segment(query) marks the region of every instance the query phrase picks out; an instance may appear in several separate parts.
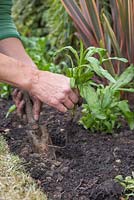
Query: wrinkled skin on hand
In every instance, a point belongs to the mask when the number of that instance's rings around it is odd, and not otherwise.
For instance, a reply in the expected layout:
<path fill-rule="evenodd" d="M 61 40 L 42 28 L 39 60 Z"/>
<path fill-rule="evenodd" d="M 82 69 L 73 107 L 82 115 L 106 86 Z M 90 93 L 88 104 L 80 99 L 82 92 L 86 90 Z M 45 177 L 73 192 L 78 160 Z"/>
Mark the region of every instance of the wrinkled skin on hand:
<path fill-rule="evenodd" d="M 45 103 L 55 108 L 61 112 L 65 112 L 69 109 L 73 109 L 74 105 L 78 103 L 79 99 L 79 94 L 78 90 L 70 88 L 70 80 L 69 78 L 59 74 L 54 74 L 50 72 L 45 72 L 37 70 L 34 70 L 33 73 L 32 79 L 32 83 L 28 90 L 30 94 L 32 102 L 33 102 L 33 115 L 36 121 L 37 120 L 38 120 L 40 112 L 41 106 L 41 102 Z M 17 113 L 21 116 L 23 113 L 25 103 L 23 99 L 23 92 L 16 89 L 13 93 L 13 99 L 16 105 L 17 109 Z"/>
<path fill-rule="evenodd" d="M 23 91 L 20 90 L 16 88 L 13 92 L 12 95 L 13 100 L 17 108 L 17 113 L 21 118 L 23 114 L 26 114 L 24 113 L 25 109 L 25 102 L 23 98 Z M 31 99 L 33 103 L 33 115 L 35 120 L 37 121 L 39 118 L 40 113 L 42 105 L 41 101 L 39 100 L 35 97 L 31 96 Z"/>
<path fill-rule="evenodd" d="M 78 91 L 76 91 L 70 88 L 70 79 L 67 77 L 63 75 L 51 73 L 52 72 L 45 72 L 37 70 L 34 70 L 32 78 L 32 82 L 31 86 L 29 90 L 32 95 L 35 96 L 43 102 L 55 108 L 61 112 L 65 112 L 69 109 L 71 109 L 75 106 L 74 105 L 78 103 L 79 98 Z"/>

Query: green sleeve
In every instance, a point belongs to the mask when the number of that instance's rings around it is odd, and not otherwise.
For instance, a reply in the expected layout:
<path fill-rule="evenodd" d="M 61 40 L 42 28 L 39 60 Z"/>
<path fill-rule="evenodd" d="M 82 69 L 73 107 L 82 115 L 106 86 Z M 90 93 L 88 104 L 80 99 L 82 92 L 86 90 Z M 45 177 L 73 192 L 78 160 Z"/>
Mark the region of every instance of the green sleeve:
<path fill-rule="evenodd" d="M 13 37 L 20 38 L 19 33 L 18 33 L 14 23 L 13 24 L 13 20 L 11 16 L 12 0 L 0 0 L 0 40 L 3 39 Z"/>

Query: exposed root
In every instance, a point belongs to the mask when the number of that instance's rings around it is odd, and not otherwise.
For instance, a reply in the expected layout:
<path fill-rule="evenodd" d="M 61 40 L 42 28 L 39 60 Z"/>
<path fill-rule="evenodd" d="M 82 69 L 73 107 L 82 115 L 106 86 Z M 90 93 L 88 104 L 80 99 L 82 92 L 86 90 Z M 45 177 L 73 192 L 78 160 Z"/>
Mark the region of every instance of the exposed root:
<path fill-rule="evenodd" d="M 32 149 L 34 153 L 44 154 L 47 158 L 52 159 L 56 159 L 55 152 L 54 148 L 53 148 L 48 145 L 52 145 L 52 141 L 47 130 L 47 129 L 46 125 L 41 125 L 40 126 L 39 121 L 35 121 L 33 117 L 32 108 L 32 104 L 29 96 L 27 92 L 24 92 L 24 96 L 26 105 L 26 112 L 27 120 L 29 128 L 28 132 L 30 141 L 31 141 L 32 145 Z"/>

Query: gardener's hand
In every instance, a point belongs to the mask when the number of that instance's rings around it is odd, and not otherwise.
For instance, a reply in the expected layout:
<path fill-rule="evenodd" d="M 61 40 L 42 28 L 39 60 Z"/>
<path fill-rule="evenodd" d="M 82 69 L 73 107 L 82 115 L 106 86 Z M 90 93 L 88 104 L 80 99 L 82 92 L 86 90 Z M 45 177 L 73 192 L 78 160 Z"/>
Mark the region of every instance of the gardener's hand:
<path fill-rule="evenodd" d="M 20 117 L 24 114 L 25 114 L 24 112 L 25 108 L 24 110 L 25 106 L 25 102 L 23 98 L 23 91 L 19 90 L 20 89 L 16 89 L 13 91 L 12 98 L 13 96 L 13 100 L 17 108 L 17 113 Z M 31 96 L 31 99 L 33 103 L 33 115 L 35 120 L 38 120 L 39 118 L 40 113 L 41 109 L 41 105 L 42 105 L 41 101 L 39 100 L 35 97 Z"/>
<path fill-rule="evenodd" d="M 78 95 L 76 91 L 74 92 L 70 87 L 70 80 L 69 78 L 62 75 L 56 74 L 54 74 L 50 72 L 45 72 L 37 70 L 34 70 L 32 78 L 31 89 L 30 87 L 30 92 L 32 95 L 37 97 L 41 101 L 57 109 L 62 112 L 66 112 L 68 108 L 69 109 L 72 109 L 74 106 L 78 101 Z"/>

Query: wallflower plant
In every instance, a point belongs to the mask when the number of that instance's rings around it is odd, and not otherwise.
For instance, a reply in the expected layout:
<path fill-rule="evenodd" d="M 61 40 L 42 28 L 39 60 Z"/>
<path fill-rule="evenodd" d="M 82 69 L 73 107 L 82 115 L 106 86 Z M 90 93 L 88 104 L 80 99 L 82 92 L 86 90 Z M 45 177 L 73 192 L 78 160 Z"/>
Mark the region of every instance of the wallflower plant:
<path fill-rule="evenodd" d="M 67 50 L 71 51 L 71 57 L 68 53 L 67 55 L 70 60 L 71 67 L 65 69 L 64 71 L 67 76 L 71 78 L 71 87 L 79 89 L 80 94 L 83 98 L 85 102 L 82 106 L 82 116 L 79 122 L 87 129 L 89 129 L 93 132 L 100 131 L 108 133 L 112 133 L 114 128 L 119 128 L 124 120 L 126 120 L 130 128 L 130 129 L 134 129 L 134 112 L 132 112 L 130 108 L 127 100 L 121 100 L 121 92 L 123 91 L 134 92 L 134 90 L 131 86 L 131 83 L 133 83 L 134 77 L 134 66 L 130 65 L 123 73 L 114 77 L 106 70 L 104 69 L 104 65 L 110 60 L 115 60 L 119 62 L 127 63 L 127 60 L 125 58 L 111 57 L 107 57 L 107 51 L 102 48 L 90 47 L 85 50 L 81 41 L 80 46 L 80 52 L 78 53 L 73 47 L 69 46 L 60 49 L 57 53 Z"/>

